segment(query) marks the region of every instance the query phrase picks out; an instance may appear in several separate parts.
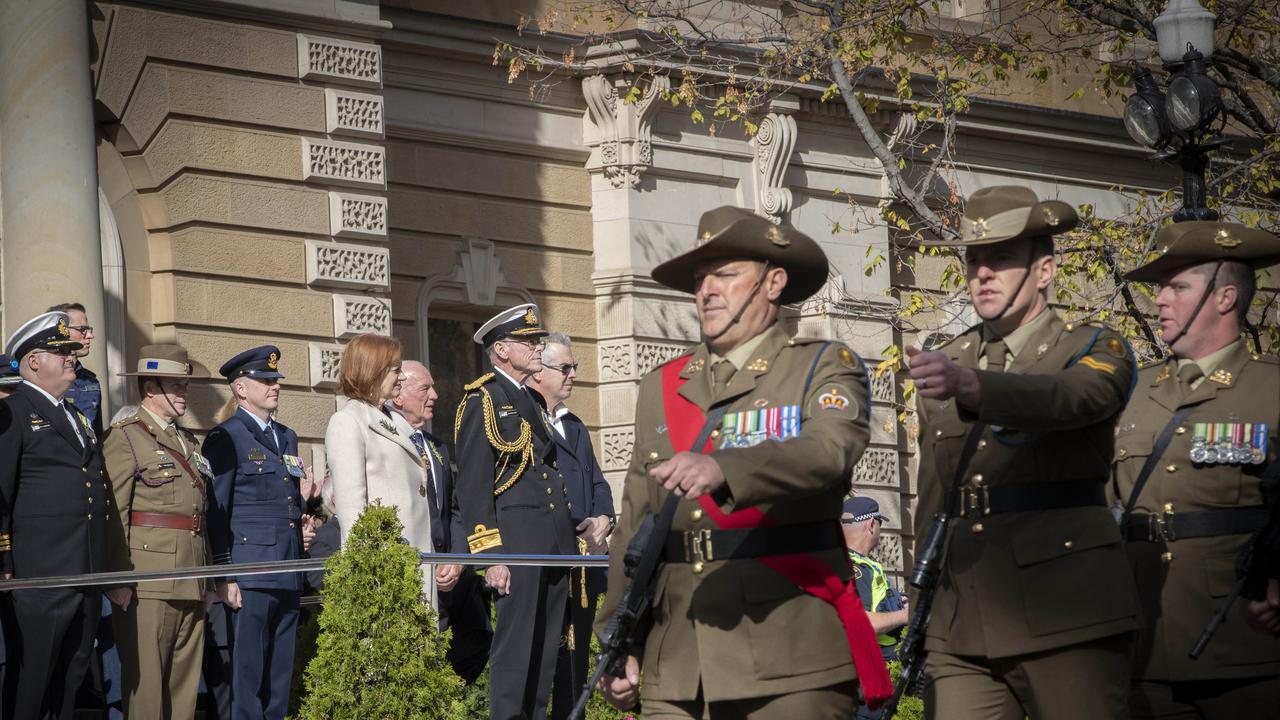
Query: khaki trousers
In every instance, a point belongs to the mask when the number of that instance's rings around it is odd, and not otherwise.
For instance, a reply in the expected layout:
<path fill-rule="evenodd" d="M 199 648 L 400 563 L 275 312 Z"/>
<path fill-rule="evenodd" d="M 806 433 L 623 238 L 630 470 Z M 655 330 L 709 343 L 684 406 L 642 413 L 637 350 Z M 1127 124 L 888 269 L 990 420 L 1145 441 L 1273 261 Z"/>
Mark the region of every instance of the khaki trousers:
<path fill-rule="evenodd" d="M 750 699 L 706 702 L 700 698 L 692 701 L 668 701 L 644 700 L 641 716 L 645 720 L 848 720 L 855 717 L 858 707 L 856 682 L 850 681 L 828 687 Z"/>
<path fill-rule="evenodd" d="M 1133 635 L 1125 634 L 1043 652 L 994 660 L 932 652 L 927 655 L 925 705 L 929 720 L 1042 720 L 1121 719 L 1130 717 L 1127 706 Z"/>
<path fill-rule="evenodd" d="M 126 610 L 113 608 L 113 625 L 122 668 L 122 691 L 126 716 L 131 720 L 189 719 L 194 717 L 200 677 L 204 638 L 204 604 L 197 600 L 138 599 Z"/>
<path fill-rule="evenodd" d="M 1248 678 L 1177 682 L 1139 681 L 1131 687 L 1130 703 L 1133 718 L 1171 720 L 1235 720 L 1241 718 L 1280 718 L 1280 679 L 1272 675 Z"/>

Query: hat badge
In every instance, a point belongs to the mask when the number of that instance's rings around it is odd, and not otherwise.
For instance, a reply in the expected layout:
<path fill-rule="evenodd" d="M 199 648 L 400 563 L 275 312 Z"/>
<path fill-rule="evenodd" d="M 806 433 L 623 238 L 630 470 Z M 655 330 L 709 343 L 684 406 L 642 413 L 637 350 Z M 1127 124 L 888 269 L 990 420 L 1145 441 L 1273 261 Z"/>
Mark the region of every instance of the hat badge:
<path fill-rule="evenodd" d="M 973 229 L 975 237 L 980 239 L 985 237 L 989 231 L 989 227 L 986 218 L 981 217 L 974 220 Z"/>
<path fill-rule="evenodd" d="M 267 368 L 270 370 L 276 370 L 278 362 L 278 354 L 274 352 L 271 352 L 268 357 L 267 362 Z"/>
<path fill-rule="evenodd" d="M 529 307 L 526 312 L 524 318 L 525 323 L 532 325 L 536 325 L 538 322 L 537 317 L 532 307 Z"/>
<path fill-rule="evenodd" d="M 1056 213 L 1055 214 L 1051 208 L 1042 208 L 1042 216 L 1047 224 L 1052 227 L 1056 227 L 1060 222 L 1060 220 Z"/>
<path fill-rule="evenodd" d="M 774 245 L 778 247 L 785 248 L 791 246 L 791 241 L 785 237 L 778 227 L 772 225 L 765 231 L 766 238 Z"/>
<path fill-rule="evenodd" d="M 65 320 L 59 319 L 57 323 L 57 331 L 60 336 L 65 337 L 69 337 L 69 331 L 67 326 Z"/>
<path fill-rule="evenodd" d="M 1232 249 L 1241 245 L 1243 241 L 1234 237 L 1225 229 L 1221 229 L 1216 232 L 1214 243 L 1226 249 Z"/>
<path fill-rule="evenodd" d="M 700 247 L 710 241 L 712 237 L 712 233 L 709 231 L 704 231 L 699 238 L 696 239 L 694 247 Z"/>

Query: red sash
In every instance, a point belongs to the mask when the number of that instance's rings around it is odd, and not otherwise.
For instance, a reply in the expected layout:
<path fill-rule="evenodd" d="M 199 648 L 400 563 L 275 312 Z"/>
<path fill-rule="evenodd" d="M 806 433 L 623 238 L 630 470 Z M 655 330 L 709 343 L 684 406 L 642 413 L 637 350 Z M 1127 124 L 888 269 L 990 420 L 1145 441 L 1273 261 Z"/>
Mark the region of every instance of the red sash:
<path fill-rule="evenodd" d="M 826 562 L 808 553 L 762 556 L 757 561 L 782 575 L 806 592 L 832 605 L 841 620 L 866 703 L 872 709 L 878 709 L 893 693 L 893 687 L 873 629 L 854 588 L 853 582 L 843 583 Z M 679 375 L 692 356 L 685 356 L 666 364 L 662 370 L 662 392 L 667 429 L 675 451 L 711 452 L 714 448 L 710 439 L 702 449 L 691 448 L 706 420 L 702 410 L 677 392 L 686 380 Z M 746 507 L 726 515 L 708 495 L 702 495 L 698 500 L 706 516 L 720 529 L 752 528 L 771 525 L 772 521 L 756 507 Z"/>

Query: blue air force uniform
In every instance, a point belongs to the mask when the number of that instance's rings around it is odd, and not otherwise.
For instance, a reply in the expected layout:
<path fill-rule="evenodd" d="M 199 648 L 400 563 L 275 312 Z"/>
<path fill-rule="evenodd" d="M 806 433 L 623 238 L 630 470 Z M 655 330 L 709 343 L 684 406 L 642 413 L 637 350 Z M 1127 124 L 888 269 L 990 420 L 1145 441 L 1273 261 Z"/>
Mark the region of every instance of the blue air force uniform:
<path fill-rule="evenodd" d="M 296 432 L 273 420 L 262 420 L 241 407 L 234 415 L 211 431 L 202 448 L 214 475 L 208 507 L 210 545 L 214 564 L 290 560 L 302 558 L 301 517 L 303 506 L 299 483 L 303 473 Z M 239 585 L 243 606 L 232 614 L 232 717 L 237 720 L 282 719 L 287 712 L 302 580 L 300 572 L 224 578 Z M 243 377 L 278 380 L 284 376 L 276 370 L 281 352 L 272 346 L 262 346 L 237 355 L 222 366 L 220 373 L 230 381 Z"/>

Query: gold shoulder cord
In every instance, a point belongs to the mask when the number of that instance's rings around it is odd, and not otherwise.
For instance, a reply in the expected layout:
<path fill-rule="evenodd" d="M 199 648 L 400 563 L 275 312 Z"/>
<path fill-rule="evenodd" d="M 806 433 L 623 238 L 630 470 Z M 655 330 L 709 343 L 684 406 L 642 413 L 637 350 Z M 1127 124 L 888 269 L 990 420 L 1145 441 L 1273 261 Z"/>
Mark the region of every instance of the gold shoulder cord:
<path fill-rule="evenodd" d="M 483 386 L 493 375 L 491 372 L 464 386 L 464 390 L 468 391 L 461 401 L 455 417 L 455 444 L 459 433 L 465 406 L 473 396 L 479 395 L 481 399 L 485 434 L 489 443 L 499 455 L 499 463 L 496 467 L 495 479 L 501 479 L 511 462 L 513 455 L 519 455 L 519 462 L 507 481 L 494 489 L 495 498 L 515 484 L 532 459 L 531 427 L 526 420 L 521 419 L 519 436 L 516 440 L 509 442 L 502 437 L 497 424 L 491 396 Z"/>

